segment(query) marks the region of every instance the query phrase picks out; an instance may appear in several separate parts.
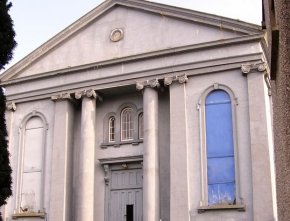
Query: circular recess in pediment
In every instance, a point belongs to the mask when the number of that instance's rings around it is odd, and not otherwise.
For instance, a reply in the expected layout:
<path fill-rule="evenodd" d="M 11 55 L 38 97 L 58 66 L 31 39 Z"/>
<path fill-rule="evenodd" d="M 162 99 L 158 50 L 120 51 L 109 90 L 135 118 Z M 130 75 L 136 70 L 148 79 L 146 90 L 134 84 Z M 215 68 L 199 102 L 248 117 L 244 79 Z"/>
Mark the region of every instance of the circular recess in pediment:
<path fill-rule="evenodd" d="M 120 41 L 123 37 L 124 35 L 124 31 L 122 29 L 118 28 L 113 30 L 112 29 L 110 36 L 111 41 L 114 42 Z"/>

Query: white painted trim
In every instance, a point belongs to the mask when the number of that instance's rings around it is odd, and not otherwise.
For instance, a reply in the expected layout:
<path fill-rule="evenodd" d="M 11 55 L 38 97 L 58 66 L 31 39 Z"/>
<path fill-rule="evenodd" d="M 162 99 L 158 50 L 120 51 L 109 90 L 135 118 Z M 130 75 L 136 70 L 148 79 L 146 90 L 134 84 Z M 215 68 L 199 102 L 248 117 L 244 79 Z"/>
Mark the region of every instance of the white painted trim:
<path fill-rule="evenodd" d="M 116 117 L 114 116 L 110 116 L 112 117 L 109 117 L 108 125 L 109 139 L 109 143 L 114 143 L 116 140 Z M 112 123 L 113 121 L 113 125 L 111 125 Z M 110 138 L 114 137 L 113 138 L 113 139 Z M 110 130 L 112 129 L 113 131 Z"/>
<path fill-rule="evenodd" d="M 121 137 L 121 141 L 126 141 L 133 140 L 134 138 L 134 122 L 135 118 L 134 116 L 135 114 L 133 108 L 132 108 L 129 106 L 123 109 L 120 116 L 120 125 Z M 124 121 L 123 116 L 125 112 L 126 112 L 129 111 L 129 116 L 130 120 L 128 121 Z M 130 135 L 128 136 L 123 134 L 123 131 L 127 134 L 128 133 L 130 134 L 131 132 L 129 131 L 132 131 L 132 138 Z M 126 125 L 129 125 L 128 128 L 123 128 L 123 123 L 126 123 Z M 123 135 L 126 137 L 124 139 Z M 132 129 L 131 127 L 130 125 L 132 125 Z"/>

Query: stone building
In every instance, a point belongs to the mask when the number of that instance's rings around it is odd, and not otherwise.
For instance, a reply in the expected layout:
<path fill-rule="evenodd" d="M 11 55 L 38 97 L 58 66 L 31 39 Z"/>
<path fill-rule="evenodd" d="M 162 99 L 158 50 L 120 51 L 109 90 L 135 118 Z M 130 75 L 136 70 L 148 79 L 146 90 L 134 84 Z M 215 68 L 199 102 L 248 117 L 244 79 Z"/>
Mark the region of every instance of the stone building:
<path fill-rule="evenodd" d="M 290 221 L 290 200 L 289 198 L 290 192 L 290 132 L 289 128 L 290 122 L 290 70 L 290 58 L 289 54 L 290 48 L 290 26 L 289 22 L 290 18 L 290 5 L 289 1 L 276 1 L 263 0 L 264 29 L 266 30 L 266 43 L 264 48 L 266 49 L 267 58 L 271 71 L 271 79 L 273 99 L 273 120 L 274 141 L 277 188 L 277 196 L 278 218 L 282 221 Z"/>
<path fill-rule="evenodd" d="M 180 8 L 139 0 L 107 0 L 58 34 L 1 75 L 1 85 L 5 87 L 8 104 L 6 116 L 9 135 L 9 146 L 13 171 L 13 196 L 2 210 L 6 221 L 16 219 L 20 220 L 81 221 L 170 221 L 248 220 L 263 221 L 276 219 L 274 162 L 273 157 L 270 86 L 268 64 L 262 49 L 263 33 L 260 27 L 240 21 Z"/>

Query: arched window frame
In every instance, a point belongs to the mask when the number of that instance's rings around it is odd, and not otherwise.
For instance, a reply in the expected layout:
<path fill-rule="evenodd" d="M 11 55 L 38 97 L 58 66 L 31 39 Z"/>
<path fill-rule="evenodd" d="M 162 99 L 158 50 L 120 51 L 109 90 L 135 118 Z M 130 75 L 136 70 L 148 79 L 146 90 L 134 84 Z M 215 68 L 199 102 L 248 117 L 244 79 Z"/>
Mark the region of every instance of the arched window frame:
<path fill-rule="evenodd" d="M 105 142 L 101 145 L 104 145 L 105 148 L 107 144 L 109 144 L 114 145 L 119 139 L 120 141 L 120 128 L 118 126 L 120 122 L 120 119 L 116 116 L 118 116 L 115 112 L 111 112 L 107 114 L 106 115 L 104 118 L 103 125 L 103 134 L 104 138 L 103 142 Z M 113 118 L 115 119 L 115 136 L 115 140 L 114 142 L 110 142 L 110 119 Z"/>
<path fill-rule="evenodd" d="M 237 100 L 233 92 L 230 88 L 225 85 L 216 83 L 213 85 L 206 89 L 202 94 L 199 101 L 198 106 L 200 117 L 200 128 L 201 150 L 201 173 L 202 175 L 201 180 L 202 184 L 201 186 L 202 194 L 202 198 L 200 201 L 200 206 L 208 206 L 208 191 L 207 168 L 207 163 L 206 140 L 206 122 L 205 103 L 207 96 L 212 92 L 216 90 L 222 90 L 228 93 L 231 99 L 232 115 L 233 132 L 234 154 L 235 170 L 236 192 L 236 204 L 243 204 L 243 198 L 241 195 L 240 187 L 239 168 L 239 155 L 237 138 L 236 107 L 238 105 Z"/>
<path fill-rule="evenodd" d="M 112 115 L 109 119 L 109 126 L 108 124 L 109 129 L 108 132 L 109 130 L 109 142 L 111 143 L 116 141 L 116 118 L 113 116 Z"/>
<path fill-rule="evenodd" d="M 143 108 L 137 109 L 136 105 L 130 102 L 128 102 L 121 105 L 120 105 L 116 112 L 111 112 L 105 115 L 103 122 L 103 143 L 101 143 L 101 148 L 106 148 L 109 146 L 120 147 L 120 145 L 127 144 L 138 145 L 143 142 L 143 139 L 139 139 L 139 130 L 138 119 L 139 115 L 143 112 Z M 121 114 L 124 109 L 129 107 L 133 109 L 133 122 L 134 120 L 133 127 L 133 139 L 129 140 L 121 140 Z M 111 117 L 115 117 L 115 141 L 110 143 L 109 138 L 109 121 Z"/>
<path fill-rule="evenodd" d="M 126 107 L 122 110 L 121 115 L 121 126 L 120 124 L 121 132 L 121 141 L 126 141 L 133 140 L 134 138 L 134 112 L 133 108 L 129 107 Z M 128 121 L 125 122 L 124 116 Z M 126 128 L 124 128 L 124 125 L 126 125 Z M 126 134 L 123 133 L 126 132 Z"/>
<path fill-rule="evenodd" d="M 139 114 L 138 117 L 138 137 L 139 139 L 143 139 L 144 137 L 144 119 L 143 112 Z"/>
<path fill-rule="evenodd" d="M 30 119 L 34 117 L 40 117 L 43 123 L 43 129 L 42 154 L 42 166 L 41 181 L 40 186 L 41 184 L 41 190 L 42 194 L 40 200 L 40 207 L 43 209 L 39 212 L 41 213 L 45 213 L 44 202 L 44 192 L 45 166 L 46 148 L 46 144 L 48 125 L 47 121 L 44 115 L 36 110 L 25 116 L 19 128 L 20 130 L 20 143 L 19 148 L 17 176 L 16 203 L 16 213 L 20 214 L 21 212 L 20 205 L 21 207 L 21 196 L 20 196 L 23 183 L 22 176 L 23 171 L 24 151 L 26 135 L 26 126 Z M 37 214 L 34 215 L 37 216 Z"/>

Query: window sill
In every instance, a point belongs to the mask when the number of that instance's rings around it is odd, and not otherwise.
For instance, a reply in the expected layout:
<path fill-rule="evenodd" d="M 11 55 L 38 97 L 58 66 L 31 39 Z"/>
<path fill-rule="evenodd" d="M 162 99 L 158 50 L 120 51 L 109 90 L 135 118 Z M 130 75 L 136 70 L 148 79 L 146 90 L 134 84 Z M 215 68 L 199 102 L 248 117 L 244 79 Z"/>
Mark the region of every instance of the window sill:
<path fill-rule="evenodd" d="M 233 205 L 221 205 L 205 206 L 199 206 L 197 209 L 199 214 L 204 213 L 209 210 L 238 210 L 240 212 L 245 212 L 246 210 L 246 205 L 244 204 L 237 204 Z"/>
<path fill-rule="evenodd" d="M 105 143 L 101 143 L 101 147 L 102 149 L 106 149 L 107 147 L 112 146 L 116 148 L 120 147 L 122 145 L 129 144 L 133 144 L 131 145 L 136 146 L 140 144 L 138 143 L 143 143 L 143 138 L 141 141 L 141 139 L 139 140 L 135 140 L 123 141 L 117 142 Z"/>
<path fill-rule="evenodd" d="M 12 216 L 12 219 L 25 218 L 38 217 L 44 219 L 45 219 L 46 215 L 46 213 L 41 213 L 28 212 L 26 213 L 13 214 Z"/>

